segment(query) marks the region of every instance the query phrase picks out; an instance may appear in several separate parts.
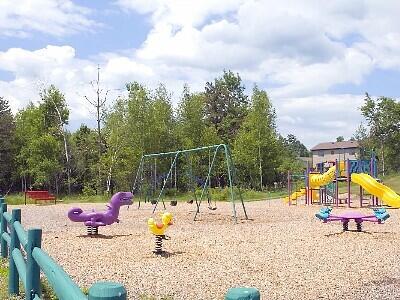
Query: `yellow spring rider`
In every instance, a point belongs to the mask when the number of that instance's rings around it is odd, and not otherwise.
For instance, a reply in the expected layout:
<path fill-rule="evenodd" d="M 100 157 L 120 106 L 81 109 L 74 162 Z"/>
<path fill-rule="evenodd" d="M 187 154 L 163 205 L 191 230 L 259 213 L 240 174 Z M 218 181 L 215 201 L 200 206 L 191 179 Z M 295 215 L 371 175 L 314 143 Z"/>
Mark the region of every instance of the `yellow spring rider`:
<path fill-rule="evenodd" d="M 162 249 L 162 241 L 170 239 L 169 237 L 165 235 L 165 232 L 170 225 L 173 225 L 173 221 L 172 223 L 173 218 L 172 214 L 168 212 L 167 212 L 160 214 L 161 216 L 161 223 L 155 221 L 153 218 L 149 218 L 147 224 L 148 222 L 148 227 L 150 231 L 154 236 L 155 234 L 155 249 L 153 253 L 160 255 L 164 253 Z"/>

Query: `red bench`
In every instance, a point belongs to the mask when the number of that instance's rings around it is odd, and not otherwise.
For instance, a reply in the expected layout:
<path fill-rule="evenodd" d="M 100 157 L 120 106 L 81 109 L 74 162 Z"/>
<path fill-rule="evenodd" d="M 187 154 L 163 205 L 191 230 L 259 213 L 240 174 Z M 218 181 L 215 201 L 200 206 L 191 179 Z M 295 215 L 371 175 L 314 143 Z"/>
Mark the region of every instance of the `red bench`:
<path fill-rule="evenodd" d="M 34 200 L 35 202 L 36 205 L 37 203 L 37 201 L 47 201 L 51 200 L 52 202 L 54 199 L 54 204 L 56 204 L 56 197 L 48 192 L 49 191 L 29 191 L 25 192 L 25 205 L 26 203 L 26 197 L 27 197 Z"/>

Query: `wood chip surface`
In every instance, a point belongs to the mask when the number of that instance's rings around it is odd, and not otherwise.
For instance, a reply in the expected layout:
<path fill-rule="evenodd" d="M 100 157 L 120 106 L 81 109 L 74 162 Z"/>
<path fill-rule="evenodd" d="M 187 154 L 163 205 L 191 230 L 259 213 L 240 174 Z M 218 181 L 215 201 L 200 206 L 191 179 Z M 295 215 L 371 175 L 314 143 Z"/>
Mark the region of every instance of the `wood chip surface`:
<path fill-rule="evenodd" d="M 250 220 L 243 220 L 242 208 L 237 204 L 239 224 L 234 225 L 231 217 L 232 207 L 230 203 L 218 203 L 218 210 L 212 211 L 202 205 L 199 221 L 193 222 L 193 212 L 196 204 L 179 203 L 175 208 L 166 203 L 167 210 L 174 214 L 174 224 L 166 232 L 172 239 L 164 242 L 165 257 L 156 256 L 151 252 L 154 248 L 154 237 L 148 232 L 147 219 L 152 216 L 150 204 L 144 204 L 139 211 L 134 204 L 128 211 L 126 207 L 121 208 L 120 223 L 99 229 L 100 235 L 96 238 L 86 237 L 86 228 L 80 223 L 72 223 L 66 216 L 68 209 L 74 206 L 86 210 L 106 208 L 104 204 L 70 204 L 17 206 L 22 209 L 22 223 L 25 228 L 38 227 L 43 229 L 43 247 L 66 271 L 80 287 L 88 287 L 98 280 L 115 281 L 124 284 L 128 291 L 128 299 L 140 299 L 144 295 L 151 295 L 158 299 L 169 295 L 171 299 L 222 299 L 229 287 L 248 286 L 259 288 L 263 299 L 400 299 L 400 210 L 389 209 L 391 217 L 382 225 L 364 222 L 363 227 L 365 232 L 342 232 L 341 223 L 323 224 L 314 217 L 320 206 L 288 206 L 278 200 L 245 203 Z M 357 209 L 370 214 L 370 209 Z M 355 229 L 355 225 L 351 224 L 349 229 Z M 344 211 L 345 207 L 334 211 Z"/>

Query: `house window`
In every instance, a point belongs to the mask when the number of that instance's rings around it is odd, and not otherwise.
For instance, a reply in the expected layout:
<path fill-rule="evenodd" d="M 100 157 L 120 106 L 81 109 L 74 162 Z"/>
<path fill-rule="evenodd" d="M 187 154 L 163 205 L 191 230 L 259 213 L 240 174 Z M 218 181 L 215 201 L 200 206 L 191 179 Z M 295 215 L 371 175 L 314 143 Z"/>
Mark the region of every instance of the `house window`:
<path fill-rule="evenodd" d="M 323 157 L 324 156 L 324 152 L 321 150 L 319 151 L 318 152 L 318 156 Z"/>
<path fill-rule="evenodd" d="M 331 155 L 334 155 L 334 150 L 331 150 Z"/>

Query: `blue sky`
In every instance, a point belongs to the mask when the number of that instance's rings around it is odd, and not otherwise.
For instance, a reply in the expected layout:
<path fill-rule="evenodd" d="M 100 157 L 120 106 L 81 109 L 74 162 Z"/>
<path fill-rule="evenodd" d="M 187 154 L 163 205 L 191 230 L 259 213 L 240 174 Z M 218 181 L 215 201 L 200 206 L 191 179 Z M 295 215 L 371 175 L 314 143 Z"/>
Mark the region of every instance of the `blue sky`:
<path fill-rule="evenodd" d="M 97 64 L 101 67 L 102 85 L 111 90 L 108 105 L 118 96 L 123 94 L 122 90 L 127 81 L 138 81 L 154 89 L 162 81 L 173 94 L 173 102 L 177 102 L 184 83 L 188 83 L 193 91 L 203 91 L 205 82 L 212 80 L 228 68 L 240 74 L 249 92 L 255 83 L 267 91 L 277 111 L 278 130 L 283 134 L 293 133 L 309 147 L 321 142 L 334 140 L 339 134 L 349 139 L 363 119 L 358 109 L 362 104 L 365 91 L 374 96 L 399 97 L 398 84 L 400 77 L 400 20 L 396 14 L 400 9 L 400 2 L 392 0 L 382 2 L 362 0 L 346 1 L 342 0 L 325 2 L 322 6 L 320 1 L 224 0 L 218 1 L 152 0 L 79 1 L 45 0 L 1 0 L 0 5 L 0 95 L 8 99 L 14 112 L 26 106 L 29 101 L 38 101 L 39 90 L 49 84 L 54 84 L 63 91 L 71 110 L 70 129 L 74 130 L 82 123 L 93 124 L 93 113 L 83 97 L 94 95 L 89 82 L 95 78 Z"/>

